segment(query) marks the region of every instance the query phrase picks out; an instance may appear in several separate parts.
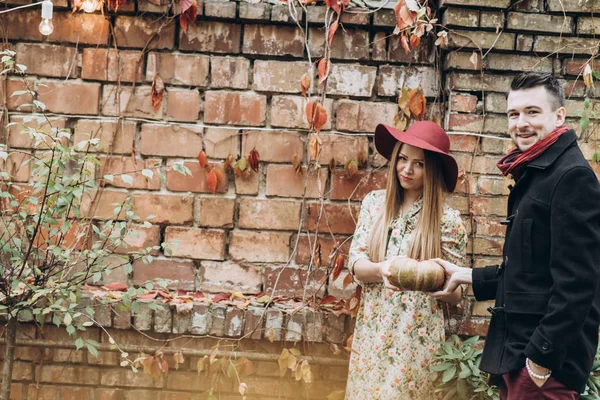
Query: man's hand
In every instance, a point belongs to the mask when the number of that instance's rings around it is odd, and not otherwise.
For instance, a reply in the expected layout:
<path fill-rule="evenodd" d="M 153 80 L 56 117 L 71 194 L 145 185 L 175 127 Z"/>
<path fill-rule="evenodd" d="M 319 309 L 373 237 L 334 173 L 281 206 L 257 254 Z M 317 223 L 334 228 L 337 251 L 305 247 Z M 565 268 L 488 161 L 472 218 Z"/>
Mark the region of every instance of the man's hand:
<path fill-rule="evenodd" d="M 526 362 L 528 362 L 531 369 L 535 374 L 542 375 L 546 375 L 551 373 L 551 371 L 539 365 L 528 359 Z M 542 387 L 549 378 L 541 379 L 532 376 L 526 366 L 525 368 L 529 376 L 531 379 L 538 387 Z"/>
<path fill-rule="evenodd" d="M 461 284 L 467 283 L 468 284 L 472 283 L 472 270 L 468 268 L 459 267 L 447 261 L 438 258 L 431 261 L 434 261 L 444 268 L 446 278 L 444 286 L 440 291 L 431 293 L 432 296 L 437 297 L 443 297 L 450 296 L 457 288 Z"/>

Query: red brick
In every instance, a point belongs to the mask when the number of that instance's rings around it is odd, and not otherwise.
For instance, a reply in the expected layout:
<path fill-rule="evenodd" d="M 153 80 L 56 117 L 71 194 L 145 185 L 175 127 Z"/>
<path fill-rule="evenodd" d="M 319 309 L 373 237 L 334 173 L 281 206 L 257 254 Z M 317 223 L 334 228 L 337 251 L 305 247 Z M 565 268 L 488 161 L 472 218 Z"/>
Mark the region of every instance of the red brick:
<path fill-rule="evenodd" d="M 225 244 L 225 231 L 219 230 L 211 230 L 196 228 L 167 227 L 165 231 L 165 242 L 175 242 L 178 244 L 169 246 L 172 252 L 172 257 L 178 257 L 198 259 L 220 260 L 224 260 Z"/>
<path fill-rule="evenodd" d="M 422 89 L 425 97 L 436 97 L 439 91 L 438 84 L 438 72 L 434 67 L 419 66 L 408 68 L 405 66 L 397 66 L 383 65 L 379 67 L 379 77 L 377 85 L 377 93 L 381 96 L 395 96 L 399 94 L 399 86 L 401 81 L 402 88 L 411 89 L 418 88 Z"/>
<path fill-rule="evenodd" d="M 18 12 L 11 12 L 2 15 L 1 21 L 4 26 L 10 26 L 12 29 L 6 29 L 6 36 L 8 40 L 26 40 L 41 41 L 43 37 L 38 28 L 41 21 L 40 11 L 35 9 L 30 9 L 28 10 L 22 10 Z"/>
<path fill-rule="evenodd" d="M 327 94 L 331 95 L 342 96 L 371 97 L 376 78 L 377 68 L 373 66 L 369 66 L 345 64 L 338 64 L 334 63 L 327 83 Z"/>
<path fill-rule="evenodd" d="M 96 83 L 65 82 L 59 81 L 42 81 L 40 82 L 38 99 L 46 105 L 46 110 L 52 112 L 70 114 L 98 114 L 99 108 L 99 100 L 100 84 Z"/>
<path fill-rule="evenodd" d="M 28 93 L 16 96 L 12 96 L 13 93 L 17 91 L 28 90 L 33 90 L 35 83 L 35 79 L 26 79 L 27 84 L 20 78 L 16 79 L 6 79 L 6 97 L 4 94 L 4 89 L 3 85 L 0 85 L 0 98 L 7 98 L 7 106 L 9 110 L 17 110 L 22 112 L 31 111 L 31 106 L 22 106 L 25 104 L 32 104 L 33 96 Z"/>
<path fill-rule="evenodd" d="M 94 197 L 96 192 L 89 195 L 84 195 L 81 205 L 81 216 L 97 219 L 114 219 L 118 217 L 114 212 L 116 207 L 123 204 L 126 200 L 128 196 L 127 192 L 114 190 L 105 189 L 96 197 Z M 90 203 L 94 200 L 93 204 Z"/>
<path fill-rule="evenodd" d="M 480 216 L 488 216 L 492 215 L 501 216 L 505 216 L 506 214 L 507 206 L 506 197 L 472 197 L 471 202 L 472 214 Z"/>
<path fill-rule="evenodd" d="M 340 253 L 347 257 L 350 245 L 350 241 L 343 238 L 338 238 L 334 241 L 330 235 L 326 233 L 326 236 L 318 237 L 318 241 L 320 245 L 320 255 L 315 246 L 315 242 L 317 239 L 314 235 L 310 235 L 310 241 L 308 235 L 301 235 L 298 241 L 298 245 L 296 249 L 296 255 L 295 262 L 299 265 L 309 265 L 311 259 L 311 255 L 314 251 L 313 262 L 313 266 L 321 266 L 325 267 L 330 266 L 330 257 L 333 257 L 335 246 L 341 246 L 341 250 L 338 254 Z"/>
<path fill-rule="evenodd" d="M 152 105 L 152 95 L 151 86 L 135 86 L 135 92 L 132 97 L 133 87 L 120 86 L 120 89 L 115 85 L 104 85 L 102 96 L 102 114 L 110 116 L 123 116 L 156 119 L 160 120 L 163 116 L 163 109 L 162 104 L 156 111 Z M 119 99 L 117 99 L 117 91 L 120 90 Z"/>
<path fill-rule="evenodd" d="M 240 53 L 241 24 L 212 21 L 200 21 L 188 27 L 187 32 L 181 31 L 179 45 L 180 50 L 203 52 L 228 53 Z"/>
<path fill-rule="evenodd" d="M 155 216 L 155 218 L 151 219 L 151 223 L 158 224 L 190 224 L 193 220 L 193 197 L 188 195 L 149 194 L 137 194 L 134 198 L 134 211 L 140 218 L 144 219 L 149 215 Z"/>
<path fill-rule="evenodd" d="M 171 4 L 164 0 L 155 1 L 154 3 L 149 0 L 139 0 L 137 3 L 138 7 L 138 11 L 143 12 L 163 14 L 169 13 L 168 12 Z M 199 1 L 198 6 L 198 15 L 202 15 L 202 7 L 203 3 Z"/>
<path fill-rule="evenodd" d="M 254 147 L 259 153 L 261 161 L 274 162 L 291 162 L 294 156 L 298 156 L 298 159 L 302 159 L 304 152 L 304 142 L 301 137 L 301 134 L 297 132 L 277 131 L 244 131 L 242 138 L 242 154 L 247 155 Z"/>
<path fill-rule="evenodd" d="M 153 81 L 155 75 L 160 76 L 166 84 L 196 86 L 205 87 L 208 83 L 208 79 L 209 63 L 210 57 L 203 55 L 173 54 L 164 53 L 149 53 L 148 58 L 146 72 L 146 81 Z"/>
<path fill-rule="evenodd" d="M 128 121 L 124 121 L 120 123 L 114 122 L 98 121 L 81 119 L 77 121 L 74 130 L 74 144 L 93 138 L 99 138 L 100 140 L 98 147 L 90 146 L 88 151 L 92 152 L 109 152 L 119 154 L 130 154 L 133 148 L 136 128 L 136 123 Z"/>
<path fill-rule="evenodd" d="M 271 12 L 271 8 L 269 4 L 257 3 L 258 4 L 240 3 L 239 6 L 239 16 L 241 19 L 260 20 L 269 21 Z"/>
<path fill-rule="evenodd" d="M 140 152 L 144 155 L 148 155 L 174 157 L 192 157 L 196 158 L 202 149 L 202 128 L 190 128 L 172 125 L 152 124 L 143 124 L 141 129 Z"/>
<path fill-rule="evenodd" d="M 59 387 L 51 386 L 48 385 L 30 384 L 27 389 L 27 396 L 33 399 L 40 400 L 54 400 L 57 398 L 59 391 Z M 18 398 L 14 400 L 22 400 L 22 398 Z"/>
<path fill-rule="evenodd" d="M 75 79 L 78 75 L 76 66 L 77 60 L 77 50 L 73 47 L 27 43 L 18 43 L 16 47 L 16 62 L 27 66 L 27 73 L 33 75 L 53 77 L 64 77 L 68 76 Z"/>
<path fill-rule="evenodd" d="M 303 74 L 308 73 L 311 66 L 304 62 L 274 61 L 272 60 L 256 60 L 254 64 L 254 70 L 253 89 L 259 91 L 263 91 L 283 93 L 299 93 L 301 90 L 300 82 Z"/>
<path fill-rule="evenodd" d="M 473 153 L 477 145 L 477 137 L 468 135 L 457 134 L 449 135 L 450 139 L 450 148 L 452 152 L 456 151 Z"/>
<path fill-rule="evenodd" d="M 343 170 L 336 170 L 332 172 L 332 178 L 330 196 L 331 200 L 344 200 L 348 199 L 355 200 L 362 200 L 367 194 L 373 190 L 382 189 L 386 189 L 387 177 L 387 173 L 382 171 L 360 171 L 352 178 Z"/>
<path fill-rule="evenodd" d="M 300 96 L 278 95 L 273 95 L 271 103 L 271 125 L 275 127 L 296 128 L 309 129 L 306 113 L 306 106 L 310 100 Z M 333 100 L 328 98 L 323 105 L 327 114 L 327 120 L 322 129 L 327 130 L 331 129 L 331 123 L 333 116 Z"/>
<path fill-rule="evenodd" d="M 476 112 L 477 101 L 478 101 L 477 97 L 469 94 L 451 94 L 451 111 L 457 112 L 461 112 L 472 113 Z"/>
<path fill-rule="evenodd" d="M 187 260 L 171 260 L 155 258 L 150 264 L 144 264 L 141 259 L 133 261 L 133 284 L 139 286 L 149 281 L 160 278 L 165 279 L 178 280 L 168 287 L 174 288 L 178 288 L 186 290 L 195 290 L 195 274 L 196 268 L 193 261 Z M 176 246 L 170 245 L 168 247 L 172 249 Z"/>
<path fill-rule="evenodd" d="M 343 165 L 349 160 L 353 158 L 358 159 L 360 153 L 368 154 L 369 148 L 368 138 L 363 136 L 353 136 L 334 134 L 319 134 L 322 142 L 319 162 L 323 165 L 328 165 L 333 157 L 335 161 L 336 165 Z"/>
<path fill-rule="evenodd" d="M 290 242 L 291 234 L 287 233 L 262 232 L 258 231 L 236 231 L 230 232 L 229 243 L 229 254 L 232 260 L 251 262 L 287 262 L 290 254 Z"/>
<path fill-rule="evenodd" d="M 348 28 L 334 36 L 331 47 L 331 59 L 344 59 L 365 60 L 369 60 L 369 32 L 365 30 L 352 28 Z M 309 28 L 309 38 L 308 43 L 312 57 L 323 57 L 324 53 L 325 43 L 324 29 L 320 28 Z"/>
<path fill-rule="evenodd" d="M 127 247 L 123 246 L 116 247 L 115 252 L 119 254 L 125 254 L 142 251 L 149 247 L 160 245 L 161 241 L 160 227 L 154 225 L 147 228 L 141 226 L 130 229 L 124 239 L 124 241 L 127 245 Z M 159 251 L 157 250 L 152 250 L 151 255 L 158 255 Z"/>
<path fill-rule="evenodd" d="M 409 53 L 406 53 L 401 44 L 400 35 L 392 35 L 389 39 L 388 52 L 387 57 L 388 61 L 394 62 L 409 63 L 407 64 L 419 63 L 434 64 L 434 56 L 435 52 L 432 38 L 426 38 L 424 37 L 419 47 Z"/>
<path fill-rule="evenodd" d="M 248 92 L 243 93 L 237 92 L 206 91 L 205 97 L 204 122 L 218 124 L 249 125 L 258 126 L 265 125 L 266 117 L 266 96 Z"/>
<path fill-rule="evenodd" d="M 476 173 L 487 174 L 501 174 L 501 173 L 497 166 L 498 159 L 496 157 L 484 156 L 476 156 L 473 164 L 473 168 L 472 172 Z"/>
<path fill-rule="evenodd" d="M 534 38 L 533 35 L 527 35 L 519 34 L 518 36 L 517 34 L 516 45 L 515 50 L 525 52 L 531 52 L 533 49 Z"/>
<path fill-rule="evenodd" d="M 572 59 L 570 58 L 563 61 L 564 65 L 564 70 L 565 74 L 574 75 L 578 75 L 582 74 L 584 69 L 586 65 L 590 61 L 587 59 Z"/>
<path fill-rule="evenodd" d="M 250 54 L 259 54 L 277 56 L 289 55 L 297 57 L 302 57 L 304 53 L 304 37 L 301 30 L 295 26 L 261 25 L 249 24 L 244 26 L 243 53 Z"/>
<path fill-rule="evenodd" d="M 52 135 L 52 128 L 65 129 L 66 123 L 66 119 L 60 118 L 49 118 L 50 124 L 46 121 L 41 122 L 36 119 L 28 120 L 26 123 L 24 117 L 19 115 L 12 115 L 9 121 L 13 124 L 9 128 L 9 134 L 8 143 L 11 148 L 33 148 L 35 144 L 35 140 L 31 138 L 26 128 L 30 128 L 48 135 Z M 42 142 L 41 147 L 45 147 Z"/>
<path fill-rule="evenodd" d="M 18 182 L 25 182 L 29 181 L 30 176 L 31 164 L 32 160 L 30 155 L 17 152 L 9 153 L 8 157 L 4 164 L 5 164 L 5 170 L 12 178 L 14 180 Z"/>
<path fill-rule="evenodd" d="M 102 369 L 101 384 L 102 386 L 119 387 L 162 387 L 164 378 L 155 380 L 154 378 L 147 374 L 139 374 L 129 369 L 122 368 L 118 369 Z M 154 396 L 157 394 L 154 391 Z"/>
<path fill-rule="evenodd" d="M 96 399 L 111 400 L 125 400 L 125 391 L 118 389 L 114 389 L 98 388 L 94 390 L 94 396 Z"/>
<path fill-rule="evenodd" d="M 235 181 L 236 191 L 237 194 L 252 195 L 257 195 L 259 188 L 260 178 L 259 174 L 255 173 L 251 173 L 249 177 L 235 177 Z"/>
<path fill-rule="evenodd" d="M 200 95 L 197 90 L 179 89 L 172 88 L 167 90 L 167 109 L 166 113 L 167 119 L 171 120 L 188 122 L 197 121 L 200 111 Z"/>
<path fill-rule="evenodd" d="M 502 255 L 503 239 L 497 239 L 476 237 L 473 241 L 473 250 L 474 254 L 492 255 L 497 256 Z"/>
<path fill-rule="evenodd" d="M 321 184 L 319 188 L 316 171 L 311 168 L 308 172 L 305 167 L 302 174 L 298 174 L 292 165 L 278 165 L 272 164 L 267 166 L 266 189 L 267 196 L 294 197 L 318 198 L 325 194 L 327 177 L 327 169 L 322 167 L 319 171 Z M 307 180 L 307 172 L 309 176 Z"/>
<path fill-rule="evenodd" d="M 479 74 L 473 75 L 474 74 L 458 73 L 452 72 L 447 75 L 448 87 L 451 90 L 474 91 L 480 92 L 483 90 L 486 92 L 494 92 L 507 93 L 510 87 L 511 77 L 492 74 L 485 74 L 482 78 Z"/>
<path fill-rule="evenodd" d="M 510 29 L 520 30 L 535 31 L 546 33 L 551 32 L 565 34 L 573 33 L 573 17 L 561 15 L 548 15 L 540 13 L 530 13 L 508 12 L 507 27 Z"/>
<path fill-rule="evenodd" d="M 114 181 L 103 180 L 105 184 L 117 187 L 137 189 L 160 190 L 160 171 L 161 159 L 150 159 L 140 160 L 129 157 L 110 157 L 101 159 L 101 176 L 110 175 L 114 175 Z M 153 177 L 149 180 L 140 173 L 144 169 L 150 169 L 153 173 Z M 133 178 L 133 185 L 126 184 L 121 177 L 122 174 L 126 174 Z M 154 166 L 158 163 L 158 167 Z"/>
<path fill-rule="evenodd" d="M 63 12 L 54 11 L 53 16 L 54 32 L 48 37 L 51 41 L 59 43 L 63 42 L 96 45 L 107 45 L 109 36 L 109 21 L 99 14 L 73 13 L 69 11 Z M 6 17 L 5 23 L 12 28 L 7 31 L 9 39 L 20 40 L 33 40 L 37 41 L 41 40 L 42 36 L 39 32 L 38 27 L 41 20 L 41 15 L 39 9 L 31 9 L 14 13 L 9 13 Z"/>
<path fill-rule="evenodd" d="M 207 128 L 204 135 L 204 144 L 207 157 L 212 158 L 219 158 L 224 159 L 231 155 L 236 159 L 239 157 L 239 131 L 235 129 L 219 128 Z M 260 131 L 249 131 L 252 133 Z M 261 152 L 261 160 L 263 156 Z"/>
<path fill-rule="evenodd" d="M 213 198 L 208 197 L 200 199 L 199 224 L 200 226 L 220 228 L 229 228 L 233 227 L 233 223 L 235 204 L 235 199 L 219 197 L 220 198 Z"/>
<path fill-rule="evenodd" d="M 362 132 L 366 132 L 373 133 L 377 125 L 381 123 L 392 125 L 394 117 L 398 112 L 399 109 L 396 103 L 367 102 L 362 102 L 347 100 L 340 100 L 337 105 L 336 116 L 336 128 L 343 131 Z"/>
<path fill-rule="evenodd" d="M 265 283 L 264 292 L 272 296 L 311 296 L 315 295 L 320 296 L 324 295 L 327 278 L 326 272 L 322 270 L 314 270 L 310 271 L 303 269 L 297 269 L 289 267 L 278 268 L 270 267 L 266 267 L 264 273 L 264 277 Z M 274 285 L 278 278 L 277 286 Z"/>
<path fill-rule="evenodd" d="M 572 55 L 575 54 L 587 54 L 590 48 L 594 48 L 595 39 L 591 38 L 571 37 L 565 37 L 561 36 L 536 36 L 536 39 L 534 43 L 534 52 L 566 54 Z"/>
<path fill-rule="evenodd" d="M 448 34 L 449 40 L 449 48 L 471 48 L 488 49 L 493 48 L 496 50 L 514 50 L 515 34 L 511 33 L 504 33 L 496 34 L 495 32 L 473 31 L 454 30 Z"/>
<path fill-rule="evenodd" d="M 514 145 L 511 139 L 499 137 L 500 138 L 482 138 L 481 144 L 481 148 L 484 153 L 501 154 L 507 154 L 510 150 L 514 148 Z"/>
<path fill-rule="evenodd" d="M 223 57 L 213 56 L 211 59 L 211 88 L 224 88 L 247 89 L 249 84 L 249 79 L 250 61 L 247 59 L 239 57 Z"/>
<path fill-rule="evenodd" d="M 296 201 L 278 200 L 264 200 L 244 198 L 240 200 L 239 221 L 239 228 L 279 230 L 297 230 L 300 222 L 300 213 L 301 203 Z"/>
<path fill-rule="evenodd" d="M 157 19 L 153 16 L 129 16 L 117 15 L 115 22 L 115 40 L 118 47 L 133 48 L 144 48 L 152 38 L 148 48 L 156 49 L 173 49 L 175 38 L 175 24 L 169 24 L 162 26 L 165 22 L 161 19 Z"/>
<path fill-rule="evenodd" d="M 204 2 L 204 15 L 208 17 L 220 18 L 235 19 L 236 16 L 237 6 L 234 2 L 212 1 L 209 0 Z"/>
<path fill-rule="evenodd" d="M 357 218 L 359 211 L 359 205 L 337 204 L 323 204 L 323 211 L 320 210 L 321 205 L 317 203 L 312 203 L 308 205 L 307 218 L 308 231 L 317 231 L 321 233 L 329 232 L 343 234 L 350 234 L 354 233 Z"/>
<path fill-rule="evenodd" d="M 500 221 L 504 218 L 494 218 L 480 217 L 476 217 L 475 220 L 476 227 L 476 231 L 477 235 L 492 236 L 498 236 L 503 237 L 506 232 L 506 227 L 500 224 Z"/>
<path fill-rule="evenodd" d="M 218 262 L 202 261 L 199 270 L 200 285 L 198 289 L 204 291 L 219 293 L 237 291 L 244 293 L 255 294 L 261 291 L 262 285 L 262 273 L 261 268 L 252 266 L 242 265 L 230 262 Z"/>
<path fill-rule="evenodd" d="M 470 27 L 477 28 L 479 25 L 479 10 L 475 9 L 465 9 L 450 7 L 444 11 L 442 19 L 442 25 L 455 26 Z"/>
<path fill-rule="evenodd" d="M 507 178 L 487 177 L 482 176 L 477 178 L 477 187 L 480 194 L 503 195 L 505 196 L 509 194 L 508 185 L 511 181 Z"/>
<path fill-rule="evenodd" d="M 596 12 L 600 11 L 600 6 L 592 1 L 592 3 L 586 2 L 581 3 L 577 0 L 548 0 L 548 11 L 561 12 L 590 12 L 588 11 Z"/>
<path fill-rule="evenodd" d="M 39 382 L 59 384 L 60 383 L 75 384 L 85 384 L 98 385 L 100 382 L 100 369 L 96 368 L 78 366 L 58 365 L 46 365 L 39 367 Z"/>
<path fill-rule="evenodd" d="M 387 61 L 387 34 L 384 32 L 376 32 L 374 36 L 373 41 L 372 59 L 378 61 Z"/>
<path fill-rule="evenodd" d="M 465 114 L 450 114 L 448 120 L 448 130 L 473 132 L 500 133 L 506 133 L 508 125 L 506 116 L 492 115 L 483 116 L 485 115 Z"/>
<path fill-rule="evenodd" d="M 82 69 L 82 78 L 92 80 L 131 82 L 141 82 L 143 74 L 143 57 L 141 51 L 122 50 L 95 48 L 87 48 L 83 50 Z"/>
<path fill-rule="evenodd" d="M 184 175 L 173 169 L 174 161 L 169 161 L 166 176 L 166 181 L 167 189 L 171 191 L 205 193 L 212 193 L 206 181 L 206 177 L 209 172 L 209 168 L 201 168 L 197 161 L 185 161 L 184 164 L 190 171 L 191 175 Z M 228 176 L 223 170 L 222 165 L 210 165 L 210 167 L 215 167 L 221 170 L 222 176 L 221 180 L 218 184 L 217 188 L 217 192 L 222 193 L 226 192 L 228 187 Z"/>

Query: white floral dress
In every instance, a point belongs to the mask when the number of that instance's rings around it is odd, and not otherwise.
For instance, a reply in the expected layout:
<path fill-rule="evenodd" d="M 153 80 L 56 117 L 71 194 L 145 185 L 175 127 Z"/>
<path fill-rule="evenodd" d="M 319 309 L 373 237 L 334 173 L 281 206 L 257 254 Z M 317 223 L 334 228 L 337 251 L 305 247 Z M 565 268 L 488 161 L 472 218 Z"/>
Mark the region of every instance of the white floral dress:
<path fill-rule="evenodd" d="M 362 283 L 361 305 L 358 312 L 352 346 L 345 400 L 378 400 L 431 399 L 435 398 L 429 365 L 432 355 L 437 349 L 438 343 L 445 339 L 442 303 L 421 292 L 404 291 L 396 292 L 384 288 L 383 283 Z M 368 258 L 368 240 L 375 218 L 385 208 L 385 189 L 371 192 L 364 198 L 350 250 L 349 266 L 361 258 Z M 466 253 L 467 233 L 458 211 L 445 206 L 442 221 L 442 257 L 462 267 Z M 416 226 L 423 199 L 419 199 L 404 216 L 393 221 L 386 258 L 407 254 L 410 236 Z"/>

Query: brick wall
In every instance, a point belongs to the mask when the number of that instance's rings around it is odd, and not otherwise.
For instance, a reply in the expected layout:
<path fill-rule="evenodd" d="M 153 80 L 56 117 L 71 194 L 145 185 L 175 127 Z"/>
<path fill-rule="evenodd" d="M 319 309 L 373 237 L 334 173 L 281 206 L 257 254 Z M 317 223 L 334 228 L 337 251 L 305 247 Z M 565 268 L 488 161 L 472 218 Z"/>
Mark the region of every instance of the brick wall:
<path fill-rule="evenodd" d="M 287 5 L 218 1 L 200 3 L 197 23 L 184 32 L 177 23 L 165 24 L 168 7 L 144 0 L 123 5 L 115 15 L 70 13 L 67 0 L 55 2 L 54 33 L 44 40 L 38 31 L 39 9 L 29 9 L 2 15 L 3 34 L 39 89 L 38 99 L 46 104 L 55 125 L 71 128 L 76 142 L 96 134 L 111 152 L 102 156 L 107 173 L 138 170 L 159 162 L 167 180 L 135 178 L 132 187 L 117 179 L 104 190 L 96 218 L 110 218 L 110 204 L 134 192 L 136 212 L 141 216 L 156 215 L 152 227 L 141 230 L 134 249 L 179 240 L 171 256 L 158 251 L 152 264 L 135 263 L 131 276 L 116 274 L 110 278 L 133 285 L 158 277 L 177 280 L 180 289 L 214 294 L 238 290 L 248 295 L 272 291 L 278 276 L 276 296 L 328 295 L 349 299 L 355 287 L 342 288 L 345 272 L 336 282 L 329 279 L 329 255 L 336 243 L 343 243 L 352 234 L 361 199 L 371 190 L 385 185 L 384 161 L 374 153 L 372 135 L 377 122 L 393 123 L 399 86 L 422 88 L 430 106 L 429 118 L 440 118 L 451 135 L 452 150 L 466 176 L 447 203 L 461 211 L 470 231 L 469 252 L 474 268 L 498 262 L 501 252 L 507 183 L 494 164 L 511 146 L 506 134 L 505 95 L 512 76 L 520 70 L 552 71 L 564 80 L 568 97 L 569 124 L 578 127 L 577 111 L 583 108 L 582 66 L 598 46 L 590 6 L 578 7 L 578 0 L 441 0 L 438 13 L 449 34 L 449 49 L 439 50 L 426 40 L 419 50 L 407 56 L 393 32 L 394 12 L 387 7 L 370 14 L 343 14 L 343 25 L 334 38 L 331 52 L 333 65 L 324 105 L 329 117 L 322 131 L 323 150 L 320 161 L 325 166 L 335 159 L 335 168 L 296 174 L 291 160 L 307 158 L 307 124 L 299 81 L 308 68 L 304 36 L 289 16 Z M 37 398 L 31 382 L 42 383 L 52 398 L 132 398 L 164 387 L 163 399 L 188 398 L 204 388 L 162 382 L 142 382 L 143 378 L 123 377 L 113 383 L 85 377 L 112 372 L 123 375 L 113 353 L 100 362 L 87 355 L 60 359 L 62 351 L 48 350 L 47 367 L 71 371 L 59 380 L 43 378 L 39 358 L 20 361 L 22 373 L 16 377 L 25 399 Z M 335 358 L 328 343 L 341 343 L 353 331 L 350 318 L 321 312 L 298 316 L 277 308 L 270 311 L 248 346 L 258 352 L 274 355 L 302 338 L 313 342 L 306 353 Z M 151 313 L 146 329 L 162 338 L 183 333 L 237 338 L 254 323 L 253 312 L 215 304 L 197 306 L 186 318 L 167 308 L 164 313 Z M 259 171 L 246 177 L 229 176 L 212 195 L 195 156 L 204 149 L 211 164 L 222 166 L 227 156 L 246 156 L 255 147 L 261 156 Z M 452 311 L 451 332 L 486 335 L 488 304 L 469 301 Z M 308 22 L 308 47 L 313 60 L 323 55 L 325 7 L 310 5 L 302 19 Z M 267 398 L 293 381 L 274 379 L 275 362 L 265 362 L 265 372 L 257 372 L 256 398 Z M 343 370 L 323 368 L 310 398 L 328 395 L 328 389 L 343 388 Z M 156 74 L 165 81 L 165 98 L 158 111 L 151 106 L 151 84 Z M 342 165 L 366 151 L 369 164 L 350 179 Z M 11 122 L 20 122 L 27 110 L 16 108 L 30 99 L 15 97 L 6 99 Z M 13 148 L 35 152 L 14 126 L 7 143 Z M 321 249 L 320 268 L 308 269 L 317 230 Z M 173 164 L 182 160 L 193 174 L 187 178 L 171 170 Z M 104 325 L 113 329 L 127 328 L 109 312 L 105 314 Z M 587 158 L 592 159 L 595 142 L 580 143 Z M 199 330 L 197 315 L 208 315 L 212 324 Z M 26 167 L 16 174 L 21 183 L 32 179 Z M 9 77 L 6 93 L 19 89 L 19 82 Z M 274 344 L 264 338 L 270 329 L 278 329 Z M 237 315 L 245 323 L 232 329 L 231 320 Z M 210 339 L 200 339 L 197 345 L 211 347 Z M 299 391 L 278 393 L 293 398 Z M 126 314 L 125 320 L 134 324 L 139 321 Z M 194 373 L 181 371 L 192 382 Z M 124 340 L 138 341 L 123 333 Z M 235 394 L 235 386 L 223 391 Z"/>

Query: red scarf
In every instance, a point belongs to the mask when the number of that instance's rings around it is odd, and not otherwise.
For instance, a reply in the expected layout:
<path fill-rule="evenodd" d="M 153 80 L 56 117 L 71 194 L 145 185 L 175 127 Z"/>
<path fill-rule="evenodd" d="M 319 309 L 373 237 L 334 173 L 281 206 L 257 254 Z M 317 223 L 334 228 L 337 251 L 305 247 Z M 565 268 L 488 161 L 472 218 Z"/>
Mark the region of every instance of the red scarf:
<path fill-rule="evenodd" d="M 543 139 L 537 142 L 524 152 L 522 152 L 517 148 L 513 150 L 507 155 L 502 158 L 497 164 L 503 175 L 506 176 L 511 173 L 516 180 L 519 178 L 521 169 L 526 164 L 540 156 L 544 152 L 552 145 L 556 142 L 561 135 L 570 129 L 564 124 L 556 129 Z"/>

